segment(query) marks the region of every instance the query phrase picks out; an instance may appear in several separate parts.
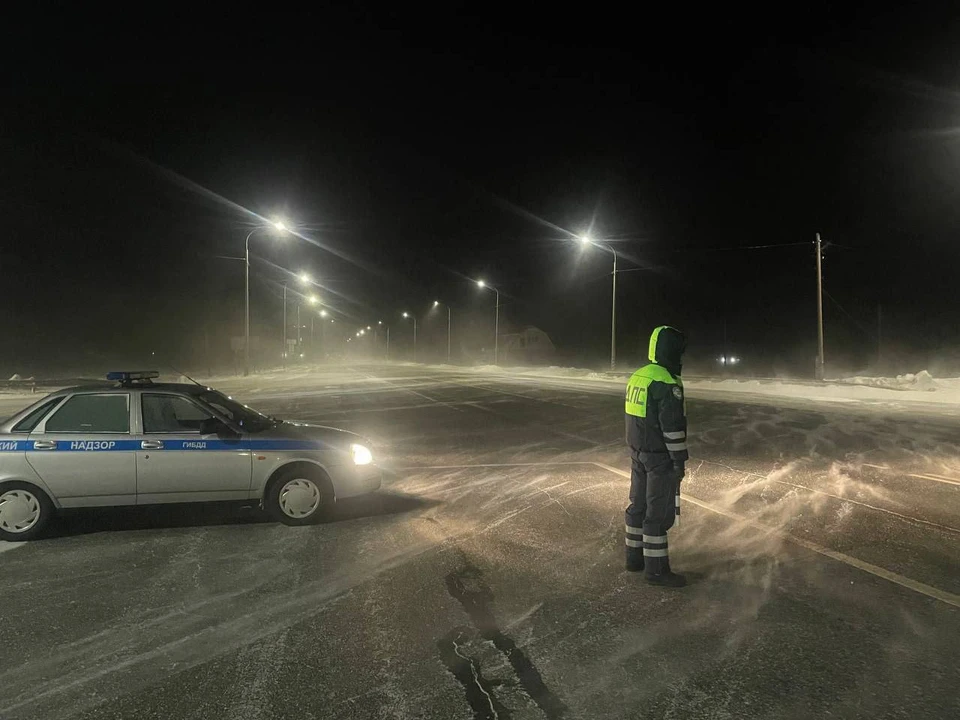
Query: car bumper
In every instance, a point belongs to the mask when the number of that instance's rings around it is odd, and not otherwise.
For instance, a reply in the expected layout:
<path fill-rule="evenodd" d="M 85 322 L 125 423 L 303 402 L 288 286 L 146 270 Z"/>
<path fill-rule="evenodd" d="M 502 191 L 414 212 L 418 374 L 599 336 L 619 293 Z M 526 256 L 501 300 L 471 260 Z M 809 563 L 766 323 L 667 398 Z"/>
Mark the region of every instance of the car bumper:
<path fill-rule="evenodd" d="M 335 494 L 338 499 L 353 497 L 377 491 L 382 486 L 382 470 L 374 465 L 342 467 L 336 472 L 331 474 L 331 480 L 333 481 Z"/>

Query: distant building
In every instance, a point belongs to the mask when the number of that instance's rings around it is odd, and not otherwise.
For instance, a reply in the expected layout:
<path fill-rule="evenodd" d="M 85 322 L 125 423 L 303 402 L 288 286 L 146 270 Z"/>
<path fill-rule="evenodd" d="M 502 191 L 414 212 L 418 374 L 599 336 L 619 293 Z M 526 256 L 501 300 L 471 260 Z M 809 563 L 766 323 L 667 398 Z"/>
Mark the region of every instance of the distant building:
<path fill-rule="evenodd" d="M 520 332 L 501 335 L 500 344 L 501 364 L 538 364 L 552 361 L 556 354 L 556 348 L 546 333 L 538 328 L 530 326 Z"/>

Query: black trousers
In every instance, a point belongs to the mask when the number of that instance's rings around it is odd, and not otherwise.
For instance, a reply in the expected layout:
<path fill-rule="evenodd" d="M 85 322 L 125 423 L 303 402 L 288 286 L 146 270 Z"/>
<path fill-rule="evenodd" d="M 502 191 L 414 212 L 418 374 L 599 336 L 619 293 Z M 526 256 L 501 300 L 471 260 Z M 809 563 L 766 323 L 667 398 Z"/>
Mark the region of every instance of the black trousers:
<path fill-rule="evenodd" d="M 668 453 L 633 453 L 630 493 L 630 503 L 625 512 L 627 561 L 639 566 L 642 557 L 646 574 L 656 575 L 669 570 L 667 531 L 674 525 L 676 508 L 675 499 L 678 477 Z"/>

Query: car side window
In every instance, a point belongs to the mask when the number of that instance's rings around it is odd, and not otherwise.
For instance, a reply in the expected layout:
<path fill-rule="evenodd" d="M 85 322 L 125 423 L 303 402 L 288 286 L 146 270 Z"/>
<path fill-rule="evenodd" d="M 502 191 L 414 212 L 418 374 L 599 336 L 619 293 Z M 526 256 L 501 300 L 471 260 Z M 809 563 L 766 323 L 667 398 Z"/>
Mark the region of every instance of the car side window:
<path fill-rule="evenodd" d="M 28 433 L 32 432 L 43 418 L 58 404 L 62 401 L 63 397 L 61 396 L 49 400 L 41 404 L 22 419 L 12 428 L 12 432 L 17 433 Z"/>
<path fill-rule="evenodd" d="M 201 422 L 211 416 L 210 412 L 203 409 L 199 406 L 183 396 L 164 394 L 142 393 L 141 400 L 144 433 L 199 433 Z"/>
<path fill-rule="evenodd" d="M 110 394 L 82 394 L 71 396 L 47 421 L 44 428 L 47 433 L 59 432 L 78 433 L 128 433 L 130 420 L 129 413 L 129 395 L 125 393 L 112 393 Z"/>

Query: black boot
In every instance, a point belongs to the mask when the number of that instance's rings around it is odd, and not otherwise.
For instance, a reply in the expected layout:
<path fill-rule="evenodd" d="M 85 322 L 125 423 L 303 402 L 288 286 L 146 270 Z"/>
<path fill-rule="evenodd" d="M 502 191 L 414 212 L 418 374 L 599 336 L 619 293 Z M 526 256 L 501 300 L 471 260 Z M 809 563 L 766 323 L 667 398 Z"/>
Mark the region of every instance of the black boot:
<path fill-rule="evenodd" d="M 686 579 L 684 575 L 670 572 L 653 575 L 646 573 L 645 578 L 647 583 L 654 586 L 667 587 L 684 587 L 686 584 Z"/>
<path fill-rule="evenodd" d="M 651 557 L 647 559 L 647 568 L 645 574 L 645 580 L 651 585 L 665 587 L 684 587 L 686 584 L 686 579 L 683 575 L 672 572 L 670 566 L 668 557 L 656 558 Z"/>
<path fill-rule="evenodd" d="M 644 559 L 641 548 L 634 548 L 626 547 L 626 559 L 625 566 L 627 571 L 634 572 L 640 572 L 644 571 Z"/>

